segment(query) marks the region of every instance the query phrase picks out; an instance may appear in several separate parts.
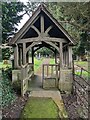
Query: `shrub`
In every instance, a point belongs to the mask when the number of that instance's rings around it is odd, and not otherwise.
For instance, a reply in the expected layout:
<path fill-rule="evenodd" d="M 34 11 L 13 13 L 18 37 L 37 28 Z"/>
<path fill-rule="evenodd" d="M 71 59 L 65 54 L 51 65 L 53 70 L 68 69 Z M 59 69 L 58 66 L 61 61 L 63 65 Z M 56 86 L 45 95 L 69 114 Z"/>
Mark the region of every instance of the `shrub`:
<path fill-rule="evenodd" d="M 21 94 L 21 80 L 16 80 L 18 81 L 15 81 L 12 83 L 14 91 L 18 94 Z"/>
<path fill-rule="evenodd" d="M 10 80 L 9 79 L 6 71 L 2 71 L 2 80 L 0 82 L 1 82 L 2 94 L 2 107 L 9 105 L 9 104 L 15 100 L 16 96 L 15 92 L 14 91 Z"/>

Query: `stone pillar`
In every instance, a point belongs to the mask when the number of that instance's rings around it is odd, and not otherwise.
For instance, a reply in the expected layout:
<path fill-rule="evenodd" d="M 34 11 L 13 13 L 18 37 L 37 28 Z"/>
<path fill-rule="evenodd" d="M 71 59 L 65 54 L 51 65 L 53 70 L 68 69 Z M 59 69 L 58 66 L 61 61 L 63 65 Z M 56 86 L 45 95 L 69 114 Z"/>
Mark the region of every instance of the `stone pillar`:
<path fill-rule="evenodd" d="M 14 68 L 18 68 L 18 45 L 16 45 L 16 47 L 14 49 Z"/>
<path fill-rule="evenodd" d="M 69 59 L 69 66 L 67 67 L 72 68 L 72 46 L 68 46 Z"/>
<path fill-rule="evenodd" d="M 27 44 L 23 43 L 23 65 L 27 64 L 26 63 L 26 45 Z"/>

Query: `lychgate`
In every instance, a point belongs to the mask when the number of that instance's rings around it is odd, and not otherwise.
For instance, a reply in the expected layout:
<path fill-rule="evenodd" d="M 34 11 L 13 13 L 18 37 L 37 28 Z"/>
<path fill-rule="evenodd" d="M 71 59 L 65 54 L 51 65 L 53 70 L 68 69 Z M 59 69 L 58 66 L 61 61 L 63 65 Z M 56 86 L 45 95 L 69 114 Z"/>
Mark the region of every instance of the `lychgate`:
<path fill-rule="evenodd" d="M 55 54 L 55 65 L 43 65 L 43 70 L 42 74 L 43 83 L 42 87 L 46 88 L 56 87 L 62 91 L 72 92 L 72 83 L 73 79 L 72 72 L 72 48 L 76 43 L 75 41 L 61 25 L 50 13 L 47 9 L 42 3 L 33 14 L 30 18 L 20 30 L 16 33 L 14 37 L 10 40 L 9 45 L 13 46 L 14 52 L 14 69 L 12 73 L 13 80 L 15 80 L 20 79 L 22 82 L 21 86 L 22 90 L 22 96 L 27 91 L 28 87 L 28 81 L 34 73 L 34 67 L 33 69 L 34 61 L 34 52 L 43 47 L 46 47 L 53 51 Z M 47 72 L 47 76 L 45 75 L 46 73 L 44 73 L 44 67 L 46 66 L 48 71 L 48 69 L 51 69 L 51 72 L 48 76 L 48 72 Z M 29 50 L 33 51 L 32 52 L 32 62 L 30 65 L 29 60 Z M 59 64 L 57 61 L 59 58 Z M 53 73 L 53 75 L 55 76 L 51 77 Z"/>

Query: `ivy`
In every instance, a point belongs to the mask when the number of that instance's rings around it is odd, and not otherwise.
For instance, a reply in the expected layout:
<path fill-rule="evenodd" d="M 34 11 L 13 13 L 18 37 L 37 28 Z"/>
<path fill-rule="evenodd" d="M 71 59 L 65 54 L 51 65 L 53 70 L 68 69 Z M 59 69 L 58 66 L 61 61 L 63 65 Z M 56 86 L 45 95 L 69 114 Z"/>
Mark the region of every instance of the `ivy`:
<path fill-rule="evenodd" d="M 2 74 L 2 79 L 1 83 L 2 91 L 2 107 L 8 106 L 9 104 L 13 102 L 16 98 L 16 97 L 15 93 L 11 84 L 11 82 L 8 76 L 7 71 L 3 71 Z"/>

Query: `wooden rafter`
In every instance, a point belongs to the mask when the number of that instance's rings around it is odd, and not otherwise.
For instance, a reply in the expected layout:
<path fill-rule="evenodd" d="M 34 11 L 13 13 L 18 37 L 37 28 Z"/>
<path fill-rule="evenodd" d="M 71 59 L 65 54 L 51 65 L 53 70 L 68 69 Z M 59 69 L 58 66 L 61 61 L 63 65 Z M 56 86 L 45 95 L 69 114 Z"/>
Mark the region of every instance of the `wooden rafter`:
<path fill-rule="evenodd" d="M 40 32 L 34 25 L 30 27 L 32 28 L 36 31 L 39 36 L 40 36 Z"/>
<path fill-rule="evenodd" d="M 47 35 L 48 33 L 53 27 L 54 26 L 49 26 L 45 32 Z"/>
<path fill-rule="evenodd" d="M 44 33 L 44 16 L 41 15 L 41 33 Z"/>
<path fill-rule="evenodd" d="M 54 43 L 50 42 L 46 42 L 46 41 L 44 42 L 52 46 L 53 47 L 59 52 L 59 49 Z"/>
<path fill-rule="evenodd" d="M 30 46 L 26 48 L 26 54 L 29 50 L 29 49 L 33 47 L 39 43 L 40 42 L 33 42 Z"/>

